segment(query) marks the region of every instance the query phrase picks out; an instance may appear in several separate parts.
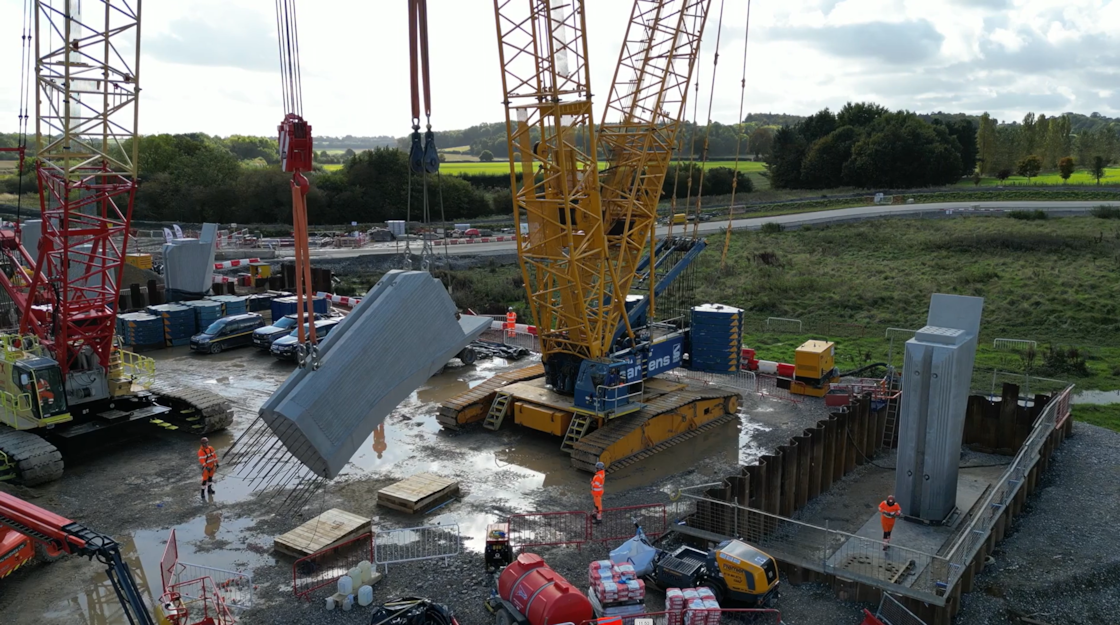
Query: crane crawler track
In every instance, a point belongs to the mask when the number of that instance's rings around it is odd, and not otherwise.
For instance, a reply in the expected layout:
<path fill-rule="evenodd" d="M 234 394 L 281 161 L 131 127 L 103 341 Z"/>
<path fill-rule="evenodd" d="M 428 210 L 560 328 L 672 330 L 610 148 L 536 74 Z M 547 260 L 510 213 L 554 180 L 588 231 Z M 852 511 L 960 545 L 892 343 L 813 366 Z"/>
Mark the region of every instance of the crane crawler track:
<path fill-rule="evenodd" d="M 64 468 L 64 463 L 60 452 L 53 444 L 34 433 L 14 430 L 0 425 L 0 479 L 13 479 L 22 485 L 33 486 L 53 481 L 61 478 Z"/>
<path fill-rule="evenodd" d="M 160 404 L 170 407 L 173 411 L 167 415 L 167 421 L 186 431 L 201 435 L 225 429 L 232 424 L 234 416 L 230 402 L 219 395 L 204 389 L 189 387 L 174 387 L 157 384 L 150 389 L 151 393 L 157 397 Z"/>
<path fill-rule="evenodd" d="M 697 434 L 737 418 L 738 394 L 734 392 L 709 389 L 688 388 L 652 399 L 638 412 L 611 420 L 602 427 L 582 437 L 574 446 L 571 457 L 572 466 L 582 471 L 594 472 L 595 462 L 603 461 L 614 471 L 693 437 Z M 682 420 L 690 421 L 693 427 L 668 436 L 663 433 L 674 431 Z M 634 442 L 632 435 L 641 431 L 641 443 Z"/>

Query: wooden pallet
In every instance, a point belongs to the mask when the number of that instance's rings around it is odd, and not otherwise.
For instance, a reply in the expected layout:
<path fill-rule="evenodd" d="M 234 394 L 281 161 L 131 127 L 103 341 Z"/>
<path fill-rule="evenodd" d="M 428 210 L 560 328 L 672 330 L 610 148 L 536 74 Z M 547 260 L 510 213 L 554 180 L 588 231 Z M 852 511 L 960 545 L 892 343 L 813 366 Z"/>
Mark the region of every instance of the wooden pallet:
<path fill-rule="evenodd" d="M 445 478 L 429 473 L 422 473 L 391 485 L 378 491 L 378 504 L 397 510 L 409 513 L 423 512 L 448 501 L 459 494 L 459 485 L 458 481 Z"/>
<path fill-rule="evenodd" d="M 299 558 L 357 537 L 370 530 L 371 522 L 369 518 L 353 514 L 340 509 L 335 508 L 327 511 L 292 530 L 274 539 L 274 550 Z"/>

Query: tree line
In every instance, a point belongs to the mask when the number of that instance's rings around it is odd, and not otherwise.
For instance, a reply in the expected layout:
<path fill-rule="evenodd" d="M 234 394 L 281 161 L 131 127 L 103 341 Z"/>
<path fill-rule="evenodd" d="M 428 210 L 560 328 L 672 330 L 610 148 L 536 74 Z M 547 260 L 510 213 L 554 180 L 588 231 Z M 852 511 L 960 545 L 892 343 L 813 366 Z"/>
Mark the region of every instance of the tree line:
<path fill-rule="evenodd" d="M 1001 124 L 986 113 L 979 118 L 978 137 L 978 174 L 1004 179 L 1015 173 L 1032 177 L 1041 171 L 1052 170 L 1062 172 L 1063 160 L 1069 158 L 1066 167 L 1080 167 L 1094 171 L 1120 160 L 1120 121 L 1107 121 L 1103 118 L 1094 118 L 1101 123 L 1075 125 L 1075 118 L 1069 114 L 1049 117 L 1031 112 L 1021 122 Z"/>

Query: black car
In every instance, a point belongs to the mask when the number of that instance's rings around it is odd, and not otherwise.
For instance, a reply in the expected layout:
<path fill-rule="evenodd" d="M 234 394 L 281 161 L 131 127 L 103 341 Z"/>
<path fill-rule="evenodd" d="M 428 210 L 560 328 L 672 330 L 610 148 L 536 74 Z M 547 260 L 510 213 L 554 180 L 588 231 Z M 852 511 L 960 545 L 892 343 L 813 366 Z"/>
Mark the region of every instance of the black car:
<path fill-rule="evenodd" d="M 263 317 L 256 312 L 220 318 L 202 332 L 193 336 L 190 342 L 190 350 L 195 351 L 216 354 L 226 349 L 248 345 L 252 344 L 253 331 L 264 326 Z"/>
<path fill-rule="evenodd" d="M 275 357 L 282 360 L 296 360 L 296 349 L 299 344 L 298 328 L 293 330 L 286 336 L 280 338 L 273 342 L 270 348 L 270 353 Z M 326 319 L 315 322 L 316 344 L 320 342 L 329 334 L 331 330 L 339 324 L 340 319 Z M 305 333 L 310 332 L 309 324 L 304 324 Z"/>
<path fill-rule="evenodd" d="M 287 315 L 277 320 L 271 325 L 260 328 L 254 331 L 252 337 L 253 344 L 262 349 L 268 350 L 274 341 L 289 334 L 297 326 L 296 315 Z M 320 313 L 315 313 L 313 318 L 317 321 L 327 319 L 327 315 Z"/>

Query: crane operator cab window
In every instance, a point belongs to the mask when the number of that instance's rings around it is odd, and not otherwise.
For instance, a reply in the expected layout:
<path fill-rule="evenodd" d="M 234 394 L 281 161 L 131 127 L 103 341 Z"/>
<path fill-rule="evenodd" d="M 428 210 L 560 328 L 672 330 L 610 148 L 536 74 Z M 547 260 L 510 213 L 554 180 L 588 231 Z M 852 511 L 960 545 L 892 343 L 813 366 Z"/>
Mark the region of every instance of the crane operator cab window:
<path fill-rule="evenodd" d="M 13 367 L 13 375 L 16 383 L 22 393 L 28 393 L 32 399 L 32 408 L 38 418 L 45 418 L 67 412 L 66 396 L 61 374 L 57 364 L 44 359 L 44 363 L 39 366 L 30 365 L 20 362 Z"/>

